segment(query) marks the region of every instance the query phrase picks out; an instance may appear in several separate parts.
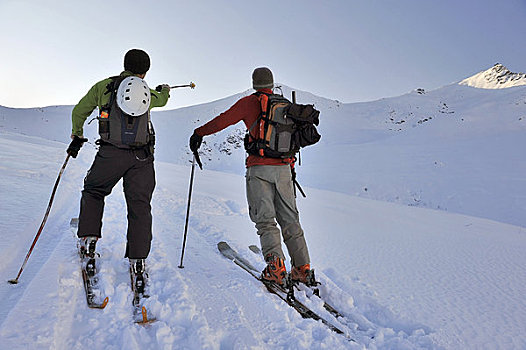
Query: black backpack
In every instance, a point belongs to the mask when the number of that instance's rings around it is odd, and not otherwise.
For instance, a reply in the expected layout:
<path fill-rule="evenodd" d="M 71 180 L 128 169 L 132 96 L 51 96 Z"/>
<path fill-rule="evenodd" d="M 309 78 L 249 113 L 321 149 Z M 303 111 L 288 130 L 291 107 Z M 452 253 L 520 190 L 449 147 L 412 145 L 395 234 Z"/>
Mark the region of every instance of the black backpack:
<path fill-rule="evenodd" d="M 254 123 L 248 130 L 244 140 L 245 148 L 247 153 L 258 156 L 274 158 L 291 158 L 303 147 L 317 143 L 321 137 L 316 128 L 319 123 L 319 116 L 320 112 L 314 109 L 313 105 L 304 105 L 293 103 L 281 95 L 258 92 L 253 94 L 260 100 L 261 108 L 261 114 Z"/>

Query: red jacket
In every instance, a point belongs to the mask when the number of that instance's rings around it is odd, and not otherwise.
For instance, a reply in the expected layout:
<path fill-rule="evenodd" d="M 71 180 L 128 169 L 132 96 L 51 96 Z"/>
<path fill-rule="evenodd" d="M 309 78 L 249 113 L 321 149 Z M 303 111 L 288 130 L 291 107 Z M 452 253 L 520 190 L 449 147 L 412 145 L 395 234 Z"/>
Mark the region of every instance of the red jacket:
<path fill-rule="evenodd" d="M 222 130 L 229 126 L 237 123 L 242 120 L 247 128 L 248 129 L 255 123 L 261 112 L 261 106 L 258 97 L 250 95 L 240 99 L 229 109 L 202 126 L 194 130 L 199 136 L 205 136 L 213 134 Z M 286 159 L 262 157 L 253 155 L 249 155 L 246 161 L 246 167 L 257 165 L 278 165 L 289 164 L 293 161 L 290 159 Z M 272 93 L 272 90 L 268 89 L 261 89 L 260 91 L 266 93 Z"/>

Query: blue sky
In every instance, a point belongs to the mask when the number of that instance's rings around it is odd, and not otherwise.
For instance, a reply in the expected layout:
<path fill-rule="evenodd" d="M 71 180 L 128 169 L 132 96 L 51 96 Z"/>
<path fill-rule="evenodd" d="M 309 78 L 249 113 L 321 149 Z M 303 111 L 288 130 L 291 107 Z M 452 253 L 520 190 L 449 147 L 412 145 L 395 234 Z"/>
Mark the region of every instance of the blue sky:
<path fill-rule="evenodd" d="M 268 66 L 274 73 L 275 81 L 322 96 L 346 102 L 365 101 L 403 94 L 417 88 L 434 89 L 463 79 L 500 62 L 515 72 L 525 72 L 526 0 L 477 1 L 385 0 L 266 1 L 260 2 L 242 0 L 222 1 L 150 1 L 0 0 L 0 66 L 3 70 L 0 86 L 0 105 L 12 107 L 30 107 L 69 104 L 75 104 L 96 81 L 121 72 L 124 53 L 131 48 L 142 48 L 150 54 L 153 65 L 145 80 L 153 87 L 161 83 L 181 84 L 193 81 L 198 85 L 195 90 L 176 90 L 166 109 L 208 102 L 243 91 L 251 87 L 251 72 L 257 66 Z"/>

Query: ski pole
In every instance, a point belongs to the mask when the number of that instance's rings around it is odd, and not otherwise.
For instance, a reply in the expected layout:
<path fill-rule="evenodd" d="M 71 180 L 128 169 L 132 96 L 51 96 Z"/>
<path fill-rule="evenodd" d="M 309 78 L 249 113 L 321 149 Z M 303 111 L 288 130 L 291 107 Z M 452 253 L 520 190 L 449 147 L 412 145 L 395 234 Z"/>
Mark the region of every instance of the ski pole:
<path fill-rule="evenodd" d="M 194 89 L 196 85 L 194 84 L 196 83 L 190 82 L 189 84 L 181 85 L 170 86 L 171 89 L 175 88 L 190 87 L 192 89 Z"/>
<path fill-rule="evenodd" d="M 41 233 L 47 220 L 54 198 L 59 182 L 64 171 L 66 167 L 68 161 L 71 155 L 68 153 L 63 165 L 56 180 L 47 209 L 42 222 L 38 231 L 29 250 L 16 278 L 8 281 L 9 283 L 13 284 L 17 284 L 20 276 L 25 267 L 32 252 Z"/>
<path fill-rule="evenodd" d="M 188 83 L 190 84 L 180 85 L 170 86 L 170 89 L 186 87 L 191 87 L 189 88 L 194 89 L 196 85 L 192 82 Z M 162 90 L 162 85 L 158 85 L 155 90 L 159 92 L 163 91 Z"/>
<path fill-rule="evenodd" d="M 183 267 L 184 269 L 183 262 L 184 254 L 186 242 L 188 225 L 190 209 L 191 197 L 193 184 L 194 174 L 196 159 L 196 155 L 194 154 L 191 171 L 190 183 L 189 188 L 188 201 L 186 215 L 186 219 L 185 224 L 183 241 L 181 257 L 180 265 L 178 267 L 182 269 Z"/>

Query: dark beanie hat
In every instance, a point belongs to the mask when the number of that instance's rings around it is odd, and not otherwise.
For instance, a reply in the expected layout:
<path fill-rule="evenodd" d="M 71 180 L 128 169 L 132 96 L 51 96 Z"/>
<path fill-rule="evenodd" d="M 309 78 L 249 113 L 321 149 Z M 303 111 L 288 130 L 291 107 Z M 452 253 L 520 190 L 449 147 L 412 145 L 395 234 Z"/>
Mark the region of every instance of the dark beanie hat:
<path fill-rule="evenodd" d="M 265 67 L 259 67 L 261 68 L 256 68 L 253 72 L 252 77 L 253 87 L 256 91 L 257 90 L 265 88 L 272 89 L 274 84 L 273 80 L 273 76 L 272 73 L 269 68 Z"/>
<path fill-rule="evenodd" d="M 148 55 L 145 51 L 138 49 L 130 49 L 126 54 L 124 58 L 124 69 L 131 72 L 135 74 L 145 74 L 149 70 L 150 66 L 150 59 Z"/>

